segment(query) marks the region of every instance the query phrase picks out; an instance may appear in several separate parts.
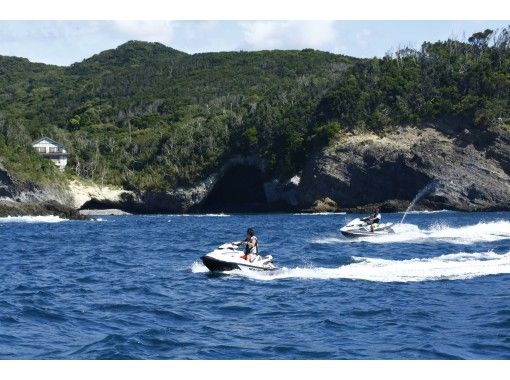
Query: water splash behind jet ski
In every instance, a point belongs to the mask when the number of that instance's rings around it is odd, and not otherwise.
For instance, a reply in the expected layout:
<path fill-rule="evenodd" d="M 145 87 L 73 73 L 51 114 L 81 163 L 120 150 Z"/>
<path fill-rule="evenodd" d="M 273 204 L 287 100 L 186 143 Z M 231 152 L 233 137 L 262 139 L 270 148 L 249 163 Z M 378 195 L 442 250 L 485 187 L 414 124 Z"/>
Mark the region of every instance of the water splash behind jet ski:
<path fill-rule="evenodd" d="M 270 255 L 263 256 L 259 255 L 252 255 L 253 259 L 249 261 L 241 257 L 245 253 L 239 249 L 241 242 L 235 243 L 227 243 L 220 246 L 213 251 L 201 257 L 203 264 L 211 271 L 221 271 L 244 270 L 273 271 L 277 269 L 273 262 L 273 257 Z"/>
<path fill-rule="evenodd" d="M 400 224 L 402 224 L 408 212 L 412 210 L 416 203 L 424 197 L 429 195 L 436 191 L 440 183 L 436 181 L 432 181 L 419 191 L 406 210 L 400 222 Z"/>

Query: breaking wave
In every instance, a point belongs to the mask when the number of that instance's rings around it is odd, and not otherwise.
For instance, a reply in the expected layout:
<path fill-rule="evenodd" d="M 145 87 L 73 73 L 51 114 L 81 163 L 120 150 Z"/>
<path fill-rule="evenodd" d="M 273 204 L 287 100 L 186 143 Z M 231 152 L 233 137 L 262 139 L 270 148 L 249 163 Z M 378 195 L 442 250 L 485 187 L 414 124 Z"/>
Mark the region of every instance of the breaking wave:
<path fill-rule="evenodd" d="M 11 217 L 11 216 L 0 218 L 0 223 L 56 223 L 60 222 L 69 221 L 69 219 L 59 218 L 61 217 L 50 215 L 45 216 L 19 216 Z"/>
<path fill-rule="evenodd" d="M 405 260 L 392 260 L 364 257 L 352 257 L 353 263 L 334 268 L 310 267 L 283 268 L 273 272 L 259 272 L 247 270 L 237 270 L 228 273 L 235 275 L 242 276 L 261 281 L 267 281 L 296 278 L 301 279 L 316 279 L 320 280 L 339 279 L 361 280 L 379 282 L 413 282 L 447 280 L 461 280 L 490 275 L 505 274 L 510 274 L 510 252 L 503 254 L 497 254 L 493 252 L 477 253 L 462 253 L 449 254 L 431 258 L 417 258 Z M 206 268 L 201 263 L 195 262 L 192 267 L 193 273 L 207 272 Z"/>
<path fill-rule="evenodd" d="M 393 227 L 395 234 L 364 237 L 348 240 L 339 236 L 330 236 L 313 239 L 311 243 L 324 244 L 333 244 L 362 241 L 379 244 L 396 243 L 437 241 L 441 241 L 456 244 L 470 244 L 478 242 L 489 242 L 510 239 L 510 221 L 501 220 L 493 222 L 481 222 L 475 225 L 471 225 L 459 227 L 453 227 L 443 224 L 437 224 L 427 229 L 421 229 L 417 226 L 412 224 L 397 224 Z"/>

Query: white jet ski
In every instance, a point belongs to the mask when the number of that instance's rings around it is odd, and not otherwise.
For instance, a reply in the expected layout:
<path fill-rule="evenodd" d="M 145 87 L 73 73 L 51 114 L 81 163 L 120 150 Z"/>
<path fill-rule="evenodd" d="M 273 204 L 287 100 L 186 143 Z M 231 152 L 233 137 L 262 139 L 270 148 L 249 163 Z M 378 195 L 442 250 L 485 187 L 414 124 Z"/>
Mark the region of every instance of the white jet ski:
<path fill-rule="evenodd" d="M 273 263 L 273 257 L 270 255 L 264 256 L 251 254 L 252 259 L 250 261 L 243 259 L 244 253 L 240 248 L 241 242 L 223 244 L 213 251 L 201 257 L 204 264 L 210 271 L 229 271 L 238 269 L 245 270 L 271 271 L 276 270 L 276 266 Z"/>
<path fill-rule="evenodd" d="M 385 235 L 395 233 L 392 228 L 394 224 L 392 223 L 381 223 L 376 226 L 372 232 L 371 227 L 367 222 L 368 221 L 358 218 L 356 218 L 340 229 L 340 231 L 344 236 L 348 238 L 365 237 L 381 235 Z"/>

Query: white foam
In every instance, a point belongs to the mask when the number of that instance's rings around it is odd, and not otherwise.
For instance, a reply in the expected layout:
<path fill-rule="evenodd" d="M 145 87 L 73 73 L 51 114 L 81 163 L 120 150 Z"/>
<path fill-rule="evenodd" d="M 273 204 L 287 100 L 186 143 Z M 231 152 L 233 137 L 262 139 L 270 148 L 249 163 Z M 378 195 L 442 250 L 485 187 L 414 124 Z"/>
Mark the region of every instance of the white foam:
<path fill-rule="evenodd" d="M 353 242 L 356 240 L 347 240 L 343 238 L 336 236 L 325 236 L 327 237 L 323 237 L 312 239 L 311 242 L 317 244 L 333 244 L 344 243 Z"/>
<path fill-rule="evenodd" d="M 427 231 L 432 238 L 467 244 L 474 242 L 480 242 L 482 241 L 489 242 L 501 240 L 510 239 L 510 221 L 500 220 L 502 221 L 490 222 L 482 222 L 475 225 L 454 228 L 446 225 L 435 225 L 428 231 Z"/>
<path fill-rule="evenodd" d="M 0 223 L 55 223 L 67 221 L 70 219 L 59 218 L 61 217 L 50 215 L 45 216 L 21 216 L 11 217 L 11 216 L 0 218 Z"/>
<path fill-rule="evenodd" d="M 323 237 L 312 240 L 312 243 L 323 244 L 327 244 L 350 243 L 362 241 L 378 244 L 438 241 L 442 241 L 455 244 L 462 244 L 466 245 L 478 242 L 492 242 L 502 240 L 510 239 L 510 221 L 501 220 L 492 222 L 481 222 L 475 225 L 471 225 L 459 227 L 453 227 L 443 224 L 437 224 L 428 229 L 421 230 L 418 226 L 411 224 L 397 224 L 393 227 L 395 234 L 382 235 L 362 237 L 355 239 L 347 239 L 336 236 L 331 236 Z"/>
<path fill-rule="evenodd" d="M 298 216 L 313 216 L 330 215 L 344 215 L 348 213 L 344 212 L 315 212 L 313 213 L 294 213 L 291 215 Z"/>
<path fill-rule="evenodd" d="M 408 211 L 407 214 L 423 214 L 436 213 L 440 213 L 455 212 L 455 211 L 444 209 L 440 210 L 422 210 L 420 211 L 416 210 Z M 396 214 L 403 214 L 406 212 L 399 212 Z"/>
<path fill-rule="evenodd" d="M 363 257 L 354 257 L 354 263 L 334 268 L 309 267 L 305 268 L 283 268 L 273 272 L 237 271 L 232 271 L 233 274 L 263 281 L 269 281 L 293 278 L 304 279 L 317 279 L 321 280 L 340 279 L 362 280 L 380 282 L 413 282 L 443 280 L 456 280 L 469 279 L 482 276 L 502 274 L 510 274 L 510 252 L 503 254 L 497 254 L 493 252 L 479 253 L 465 253 L 461 252 L 430 258 L 417 258 L 406 260 L 391 260 Z"/>
<path fill-rule="evenodd" d="M 202 262 L 196 261 L 192 263 L 191 269 L 192 273 L 204 273 L 209 271 Z"/>

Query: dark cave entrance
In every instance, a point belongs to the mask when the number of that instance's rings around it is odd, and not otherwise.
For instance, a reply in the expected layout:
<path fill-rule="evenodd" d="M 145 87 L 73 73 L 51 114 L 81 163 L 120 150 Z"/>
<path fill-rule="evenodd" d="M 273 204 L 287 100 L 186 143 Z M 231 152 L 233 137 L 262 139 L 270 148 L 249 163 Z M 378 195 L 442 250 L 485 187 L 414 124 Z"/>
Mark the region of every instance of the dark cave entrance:
<path fill-rule="evenodd" d="M 271 207 L 267 202 L 266 196 L 264 190 L 264 176 L 261 170 L 255 167 L 246 165 L 241 165 L 230 168 L 216 184 L 206 199 L 198 206 L 196 211 L 201 212 L 259 212 L 270 211 Z"/>
<path fill-rule="evenodd" d="M 92 199 L 86 202 L 81 206 L 80 210 L 99 210 L 116 209 L 120 209 L 119 204 L 117 203 L 106 201 L 100 201 L 94 198 L 92 198 Z"/>

